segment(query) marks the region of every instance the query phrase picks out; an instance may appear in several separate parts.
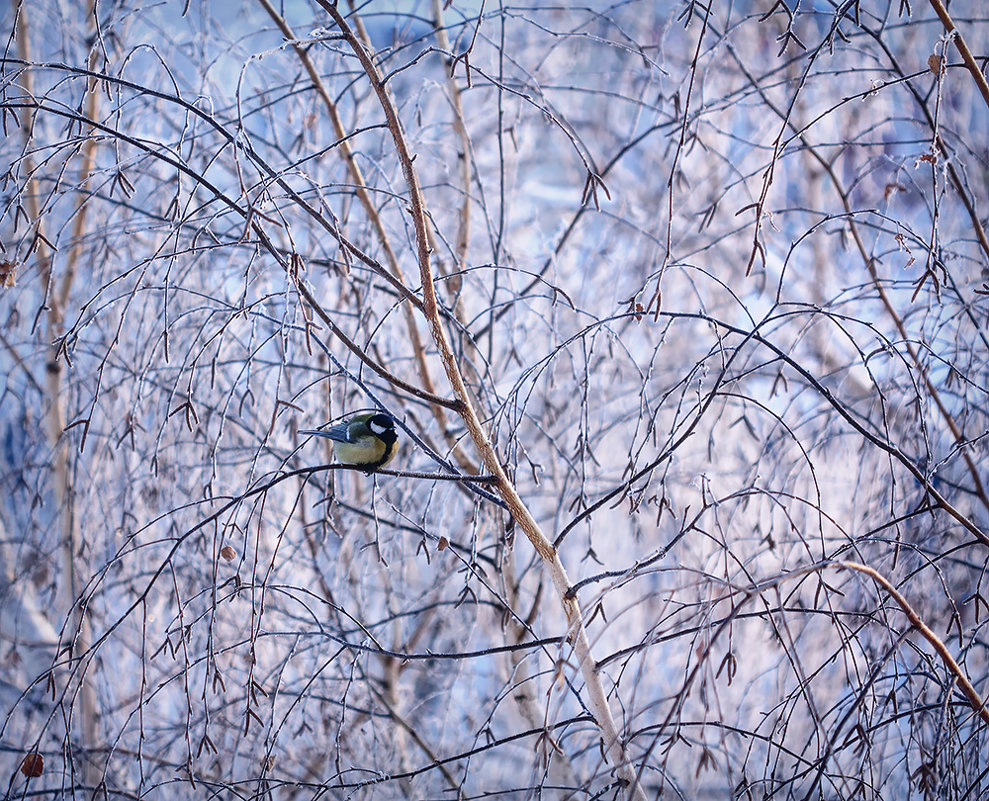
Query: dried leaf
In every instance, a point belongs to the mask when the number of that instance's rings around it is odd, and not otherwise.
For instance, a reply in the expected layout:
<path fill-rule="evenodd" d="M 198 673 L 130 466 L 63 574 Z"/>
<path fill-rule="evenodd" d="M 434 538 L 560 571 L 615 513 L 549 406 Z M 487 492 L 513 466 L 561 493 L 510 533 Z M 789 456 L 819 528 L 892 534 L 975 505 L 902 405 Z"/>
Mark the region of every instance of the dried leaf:
<path fill-rule="evenodd" d="M 15 280 L 17 265 L 14 261 L 0 261 L 0 288 L 13 287 L 15 284 Z"/>
<path fill-rule="evenodd" d="M 22 774 L 27 777 L 38 777 L 42 775 L 44 768 L 44 760 L 42 755 L 34 752 L 29 752 L 23 757 L 20 767 Z"/>

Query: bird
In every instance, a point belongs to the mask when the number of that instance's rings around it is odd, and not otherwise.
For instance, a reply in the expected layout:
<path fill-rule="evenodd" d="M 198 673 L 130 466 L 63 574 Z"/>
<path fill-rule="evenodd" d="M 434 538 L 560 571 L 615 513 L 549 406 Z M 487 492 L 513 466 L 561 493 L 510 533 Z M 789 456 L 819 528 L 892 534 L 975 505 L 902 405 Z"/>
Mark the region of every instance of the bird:
<path fill-rule="evenodd" d="M 308 434 L 333 439 L 333 451 L 339 462 L 361 468 L 369 475 L 389 463 L 393 458 L 397 450 L 397 436 L 394 417 L 384 412 L 367 412 L 354 415 L 325 430 L 300 430 L 299 434 Z"/>

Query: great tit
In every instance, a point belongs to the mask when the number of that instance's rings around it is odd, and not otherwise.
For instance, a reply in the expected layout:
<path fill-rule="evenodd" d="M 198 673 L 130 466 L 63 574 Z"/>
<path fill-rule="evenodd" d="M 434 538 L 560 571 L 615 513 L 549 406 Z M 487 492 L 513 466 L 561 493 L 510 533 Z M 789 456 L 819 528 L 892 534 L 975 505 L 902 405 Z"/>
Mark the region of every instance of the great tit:
<path fill-rule="evenodd" d="M 369 412 L 356 415 L 325 430 L 302 430 L 298 433 L 324 437 L 333 440 L 333 451 L 340 462 L 359 467 L 369 474 L 379 469 L 391 461 L 397 450 L 397 436 L 394 419 L 385 412 Z"/>

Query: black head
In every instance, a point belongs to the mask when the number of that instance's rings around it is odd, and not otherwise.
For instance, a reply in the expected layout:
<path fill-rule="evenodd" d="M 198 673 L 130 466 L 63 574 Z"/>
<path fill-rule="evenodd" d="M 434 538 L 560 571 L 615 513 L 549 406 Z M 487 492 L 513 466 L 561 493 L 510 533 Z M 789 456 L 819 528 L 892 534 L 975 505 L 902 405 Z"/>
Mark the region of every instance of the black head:
<path fill-rule="evenodd" d="M 366 424 L 369 430 L 389 445 L 397 440 L 397 434 L 395 430 L 395 421 L 391 416 L 385 413 L 375 413 L 367 419 Z"/>

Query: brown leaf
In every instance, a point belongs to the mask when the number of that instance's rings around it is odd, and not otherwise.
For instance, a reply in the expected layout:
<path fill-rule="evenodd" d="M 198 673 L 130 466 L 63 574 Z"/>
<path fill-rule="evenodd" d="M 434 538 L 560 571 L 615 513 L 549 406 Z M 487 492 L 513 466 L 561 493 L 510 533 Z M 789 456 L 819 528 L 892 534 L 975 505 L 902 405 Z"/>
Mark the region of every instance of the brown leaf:
<path fill-rule="evenodd" d="M 225 545 L 220 552 L 220 556 L 227 561 L 231 561 L 236 558 L 237 554 L 236 550 L 230 545 Z"/>
<path fill-rule="evenodd" d="M 29 752 L 23 757 L 20 767 L 22 774 L 27 777 L 38 777 L 42 775 L 44 768 L 44 760 L 42 755 L 34 752 Z"/>
<path fill-rule="evenodd" d="M 449 541 L 445 536 L 441 536 L 438 541 L 437 548 L 438 551 L 442 551 L 449 547 Z"/>
<path fill-rule="evenodd" d="M 0 262 L 0 288 L 13 287 L 15 284 L 15 278 L 17 266 L 16 262 L 4 260 Z"/>
<path fill-rule="evenodd" d="M 936 54 L 933 54 L 929 56 L 927 63 L 932 73 L 939 74 L 944 69 L 945 63 L 944 58 Z"/>
<path fill-rule="evenodd" d="M 898 191 L 906 191 L 906 187 L 901 184 L 893 182 L 895 183 L 888 183 L 884 190 L 884 200 L 888 201 L 891 195 Z"/>

